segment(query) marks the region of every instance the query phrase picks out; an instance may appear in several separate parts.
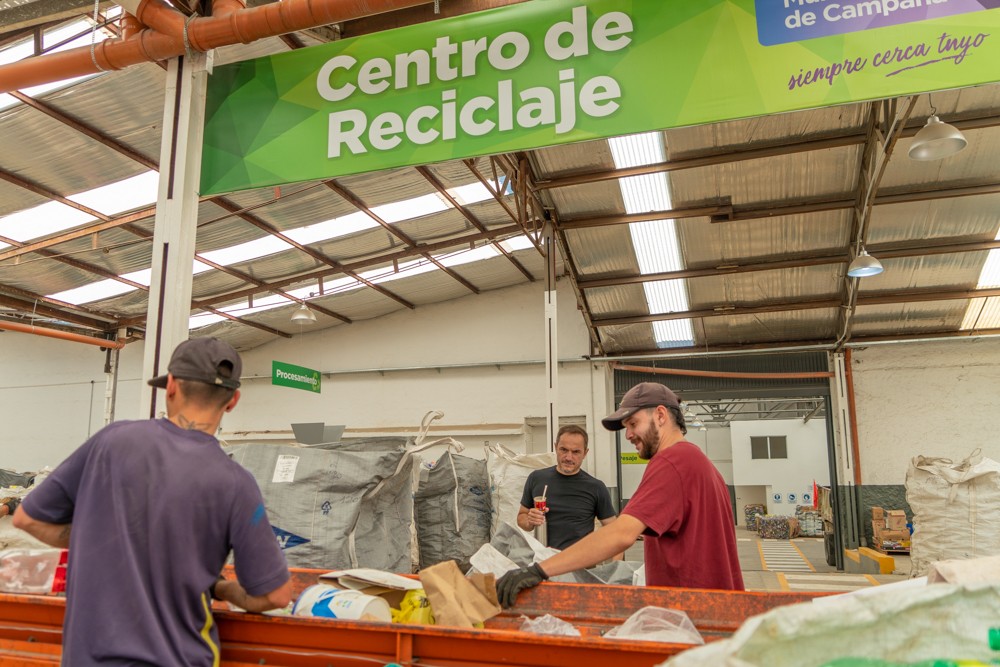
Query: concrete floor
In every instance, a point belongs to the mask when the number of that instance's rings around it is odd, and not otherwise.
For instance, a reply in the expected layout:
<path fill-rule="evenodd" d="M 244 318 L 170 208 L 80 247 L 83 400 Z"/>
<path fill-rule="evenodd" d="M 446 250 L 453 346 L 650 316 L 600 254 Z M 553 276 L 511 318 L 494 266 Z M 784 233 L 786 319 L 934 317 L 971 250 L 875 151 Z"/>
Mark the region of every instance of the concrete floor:
<path fill-rule="evenodd" d="M 843 592 L 900 581 L 908 579 L 910 568 L 909 555 L 894 555 L 895 569 L 893 574 L 883 575 L 850 574 L 837 571 L 835 567 L 826 564 L 823 538 L 803 537 L 787 540 L 763 540 L 755 533 L 736 528 L 738 553 L 746 589 L 752 591 L 797 591 L 806 592 L 829 591 Z M 638 541 L 626 551 L 625 560 L 643 561 L 643 541 Z"/>

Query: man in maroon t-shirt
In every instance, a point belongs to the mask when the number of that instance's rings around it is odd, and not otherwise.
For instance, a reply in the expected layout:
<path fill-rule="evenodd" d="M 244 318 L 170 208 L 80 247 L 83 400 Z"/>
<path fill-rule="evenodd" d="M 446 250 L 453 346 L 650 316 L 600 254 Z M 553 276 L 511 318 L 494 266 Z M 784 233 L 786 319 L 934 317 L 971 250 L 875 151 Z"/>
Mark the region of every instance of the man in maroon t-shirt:
<path fill-rule="evenodd" d="M 620 409 L 601 421 L 608 430 L 626 430 L 626 437 L 649 463 L 637 490 L 615 522 L 546 560 L 505 574 L 497 583 L 498 598 L 504 607 L 513 606 L 519 591 L 537 584 L 547 578 L 593 565 L 631 546 L 640 535 L 645 535 L 644 544 L 647 585 L 736 590 L 744 589 L 737 552 L 734 522 L 727 486 L 720 473 L 699 448 L 684 439 L 686 428 L 678 397 L 663 384 L 648 382 L 634 386 L 623 398 Z"/>

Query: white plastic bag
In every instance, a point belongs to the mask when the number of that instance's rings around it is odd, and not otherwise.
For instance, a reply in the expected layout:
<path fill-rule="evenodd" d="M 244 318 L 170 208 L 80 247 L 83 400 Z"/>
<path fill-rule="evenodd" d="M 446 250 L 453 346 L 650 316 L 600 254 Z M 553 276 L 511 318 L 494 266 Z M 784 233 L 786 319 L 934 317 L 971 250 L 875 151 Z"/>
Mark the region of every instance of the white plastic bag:
<path fill-rule="evenodd" d="M 548 614 L 532 619 L 522 614 L 523 623 L 519 629 L 523 632 L 537 634 L 578 637 L 582 634 L 571 624 L 563 620 Z"/>
<path fill-rule="evenodd" d="M 470 562 L 473 568 L 469 574 L 476 572 L 483 574 L 491 573 L 498 579 L 505 573 L 519 568 L 519 565 L 489 544 L 485 544 L 470 558 Z"/>
<path fill-rule="evenodd" d="M 704 645 L 704 640 L 686 613 L 682 611 L 651 606 L 636 611 L 623 624 L 608 631 L 604 636 L 608 638 L 641 640 L 700 645 Z"/>
<path fill-rule="evenodd" d="M 987 640 L 989 630 L 1000 616 L 1000 586 L 936 584 L 921 586 L 881 586 L 864 589 L 865 595 L 838 595 L 811 602 L 779 607 L 747 620 L 732 637 L 682 652 L 661 665 L 672 667 L 818 667 L 838 658 L 862 657 L 908 663 L 954 655 L 966 660 L 988 661 L 994 657 Z"/>
<path fill-rule="evenodd" d="M 62 549 L 11 549 L 0 552 L 0 591 L 25 594 L 47 594 L 52 592 L 56 571 L 60 561 Z"/>

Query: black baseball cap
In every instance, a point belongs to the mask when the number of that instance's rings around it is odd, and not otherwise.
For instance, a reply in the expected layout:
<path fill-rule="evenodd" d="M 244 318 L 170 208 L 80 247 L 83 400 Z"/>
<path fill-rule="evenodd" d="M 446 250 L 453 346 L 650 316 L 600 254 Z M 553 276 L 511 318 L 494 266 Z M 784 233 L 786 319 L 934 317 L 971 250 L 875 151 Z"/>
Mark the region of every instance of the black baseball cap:
<path fill-rule="evenodd" d="M 197 338 L 184 341 L 175 348 L 168 365 L 168 372 L 177 379 L 190 380 L 232 389 L 239 388 L 242 365 L 240 356 L 232 346 L 216 338 Z M 165 388 L 167 384 L 167 374 L 152 378 L 147 382 L 150 386 Z"/>
<path fill-rule="evenodd" d="M 623 396 L 619 409 L 602 420 L 603 426 L 608 430 L 614 431 L 623 429 L 622 422 L 641 409 L 656 407 L 661 405 L 665 406 L 680 407 L 680 401 L 677 395 L 664 385 L 654 382 L 643 382 L 633 387 Z"/>

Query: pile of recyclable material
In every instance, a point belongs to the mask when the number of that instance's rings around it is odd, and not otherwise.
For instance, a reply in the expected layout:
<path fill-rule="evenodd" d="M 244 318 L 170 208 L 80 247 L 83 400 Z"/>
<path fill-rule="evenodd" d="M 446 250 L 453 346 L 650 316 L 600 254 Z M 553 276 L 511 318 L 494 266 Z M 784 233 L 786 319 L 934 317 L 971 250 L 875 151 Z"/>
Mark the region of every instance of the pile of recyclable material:
<path fill-rule="evenodd" d="M 764 516 L 759 519 L 759 534 L 761 538 L 768 539 L 773 539 L 788 540 L 799 535 L 799 525 L 797 520 L 793 517 L 779 516 Z"/>
<path fill-rule="evenodd" d="M 745 526 L 748 531 L 758 531 L 757 520 L 757 515 L 762 516 L 766 515 L 766 506 L 762 504 L 746 504 L 744 508 Z"/>
<path fill-rule="evenodd" d="M 823 523 L 821 515 L 818 509 L 813 509 L 812 506 L 797 506 L 795 516 L 799 523 L 800 531 L 800 535 L 812 537 L 821 537 L 823 534 Z"/>

